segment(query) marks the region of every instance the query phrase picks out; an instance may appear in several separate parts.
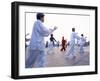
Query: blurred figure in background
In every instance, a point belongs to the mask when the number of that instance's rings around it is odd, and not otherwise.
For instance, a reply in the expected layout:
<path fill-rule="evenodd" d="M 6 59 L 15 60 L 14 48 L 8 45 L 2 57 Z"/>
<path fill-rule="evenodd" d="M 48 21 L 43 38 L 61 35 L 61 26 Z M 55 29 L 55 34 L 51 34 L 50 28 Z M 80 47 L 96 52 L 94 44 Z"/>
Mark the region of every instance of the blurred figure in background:
<path fill-rule="evenodd" d="M 84 47 L 86 40 L 86 36 L 85 38 L 83 34 L 81 34 L 81 37 L 79 41 L 80 51 L 81 56 L 84 52 Z"/>
<path fill-rule="evenodd" d="M 61 50 L 62 52 L 64 50 L 65 52 L 66 48 L 66 42 L 68 42 L 64 39 L 64 35 L 62 38 Z"/>
<path fill-rule="evenodd" d="M 48 44 L 49 47 L 47 53 L 49 54 L 53 54 L 54 52 L 55 42 L 57 42 L 55 38 L 54 39 L 53 34 L 51 34 L 50 41 L 49 46 Z"/>
<path fill-rule="evenodd" d="M 57 42 L 53 36 L 53 34 L 51 34 L 50 41 L 51 43 L 52 41 L 53 46 L 56 44 L 53 42 Z"/>

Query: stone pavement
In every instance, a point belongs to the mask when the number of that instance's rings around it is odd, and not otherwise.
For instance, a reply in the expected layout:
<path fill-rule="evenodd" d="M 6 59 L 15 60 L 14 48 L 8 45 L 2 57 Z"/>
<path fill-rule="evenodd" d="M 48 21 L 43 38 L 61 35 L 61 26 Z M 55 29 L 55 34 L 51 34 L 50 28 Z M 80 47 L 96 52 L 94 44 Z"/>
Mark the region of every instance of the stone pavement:
<path fill-rule="evenodd" d="M 49 48 L 46 49 L 46 62 L 45 60 L 46 64 L 45 62 L 47 68 L 48 67 L 54 67 L 67 66 L 72 66 L 85 65 L 89 65 L 89 45 L 88 47 L 84 47 L 85 53 L 82 55 L 80 55 L 79 51 L 79 47 L 76 47 L 75 52 L 76 59 L 75 57 L 74 59 L 72 55 L 70 55 L 66 58 L 67 53 L 69 49 L 69 46 L 65 52 L 64 51 L 60 51 L 60 46 L 59 48 L 57 47 L 53 48 L 52 50 L 48 52 L 48 50 Z"/>
<path fill-rule="evenodd" d="M 78 66 L 82 65 L 80 66 L 85 65 L 89 65 L 90 59 L 89 57 L 91 56 L 89 55 L 90 53 L 89 49 L 91 48 L 89 46 L 85 47 L 84 46 L 85 53 L 82 55 L 80 55 L 79 51 L 79 47 L 76 46 L 75 50 L 75 54 L 76 58 L 72 58 L 74 57 L 71 55 L 70 55 L 66 58 L 67 53 L 69 49 L 69 47 L 67 47 L 66 51 L 60 51 L 61 48 L 59 47 L 53 47 L 52 49 L 50 48 L 46 48 L 45 50 L 46 53 L 45 56 L 46 54 L 45 58 L 46 56 L 45 63 L 45 67 L 56 67 L 71 66 Z M 26 55 L 25 59 L 27 59 L 29 56 L 27 49 L 28 50 L 27 48 L 26 50 L 26 54 L 25 57 Z"/>

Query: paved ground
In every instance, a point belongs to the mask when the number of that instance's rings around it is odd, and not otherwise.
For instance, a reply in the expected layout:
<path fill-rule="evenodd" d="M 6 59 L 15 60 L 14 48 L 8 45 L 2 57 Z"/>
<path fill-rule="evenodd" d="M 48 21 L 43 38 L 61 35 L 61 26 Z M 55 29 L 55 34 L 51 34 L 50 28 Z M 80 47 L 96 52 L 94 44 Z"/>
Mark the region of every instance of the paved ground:
<path fill-rule="evenodd" d="M 46 67 L 55 67 L 68 66 L 72 66 L 85 65 L 89 65 L 89 53 L 90 55 L 89 50 L 89 46 L 85 47 L 84 46 L 85 53 L 82 55 L 80 55 L 79 51 L 79 47 L 76 46 L 75 53 L 76 58 L 72 58 L 74 57 L 71 55 L 70 56 L 66 58 L 67 53 L 69 49 L 69 47 L 67 47 L 66 51 L 60 51 L 61 48 L 59 47 L 55 47 L 50 50 L 51 49 L 47 48 L 45 49 L 46 53 L 46 58 L 45 63 Z M 26 59 L 28 58 L 28 55 L 25 56 L 27 56 Z"/>
<path fill-rule="evenodd" d="M 83 65 L 89 65 L 89 47 L 84 47 L 85 53 L 82 55 L 80 55 L 79 51 L 79 47 L 76 47 L 75 52 L 76 59 L 75 57 L 74 59 L 72 55 L 71 55 L 66 58 L 67 53 L 69 49 L 69 46 L 65 52 L 63 51 L 62 53 L 60 50 L 60 46 L 59 48 L 57 47 L 56 47 L 54 48 L 50 51 L 48 52 L 49 49 L 47 47 L 46 52 L 46 67 L 54 67 L 58 66 L 56 67 L 63 66 L 70 66 Z"/>

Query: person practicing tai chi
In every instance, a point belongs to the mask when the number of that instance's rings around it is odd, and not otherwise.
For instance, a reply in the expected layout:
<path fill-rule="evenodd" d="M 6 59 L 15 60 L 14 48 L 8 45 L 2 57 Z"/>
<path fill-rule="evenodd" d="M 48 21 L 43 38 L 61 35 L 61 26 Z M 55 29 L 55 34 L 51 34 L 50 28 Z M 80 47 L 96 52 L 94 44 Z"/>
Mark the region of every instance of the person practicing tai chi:
<path fill-rule="evenodd" d="M 66 48 L 66 42 L 68 42 L 64 39 L 64 35 L 62 38 L 61 50 L 62 52 L 64 50 L 65 52 Z"/>
<path fill-rule="evenodd" d="M 70 40 L 69 47 L 70 45 L 68 53 L 66 55 L 67 58 L 69 55 L 72 55 L 74 59 L 75 57 L 74 51 L 75 49 L 75 39 L 78 39 L 79 41 L 80 38 L 75 31 L 75 28 L 72 28 L 72 32 L 70 38 Z"/>
<path fill-rule="evenodd" d="M 51 41 L 53 46 L 56 44 L 53 42 L 57 42 L 53 36 L 53 34 L 51 34 L 50 41 L 50 43 Z"/>
<path fill-rule="evenodd" d="M 57 28 L 58 27 L 54 27 L 54 29 L 48 29 L 43 25 L 44 19 L 44 14 L 42 13 L 37 13 L 36 17 L 37 19 L 34 23 L 31 37 L 29 47 L 29 57 L 26 61 L 25 63 L 27 64 L 25 64 L 26 68 L 39 67 L 44 67 L 45 65 L 45 44 L 44 37 L 48 36 L 54 32 Z"/>
<path fill-rule="evenodd" d="M 54 53 L 54 49 L 55 43 L 53 42 L 57 42 L 55 38 L 54 39 L 53 34 L 51 34 L 49 46 L 47 53 L 48 54 L 53 54 Z"/>
<path fill-rule="evenodd" d="M 83 34 L 81 34 L 81 37 L 79 41 L 80 50 L 80 54 L 81 56 L 84 52 L 84 45 L 86 41 L 86 36 L 85 38 Z"/>

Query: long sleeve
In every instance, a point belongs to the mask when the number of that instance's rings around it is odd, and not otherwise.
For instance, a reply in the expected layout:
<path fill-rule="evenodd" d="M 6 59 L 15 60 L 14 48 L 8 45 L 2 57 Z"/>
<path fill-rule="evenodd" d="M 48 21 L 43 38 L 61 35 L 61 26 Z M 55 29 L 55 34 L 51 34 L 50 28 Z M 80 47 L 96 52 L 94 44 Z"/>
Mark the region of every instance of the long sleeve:
<path fill-rule="evenodd" d="M 37 25 L 39 25 L 37 29 L 39 33 L 43 36 L 47 36 L 53 32 L 55 30 L 51 29 L 47 29 L 40 21 L 39 24 Z"/>
<path fill-rule="evenodd" d="M 47 27 L 44 27 L 41 21 L 37 20 L 34 24 L 31 37 L 29 46 L 30 46 L 31 49 L 38 50 L 44 50 L 45 46 L 44 39 L 45 36 L 47 36 L 53 32 L 55 30 L 50 29 L 52 30 L 45 28 Z"/>
<path fill-rule="evenodd" d="M 77 40 L 81 39 L 80 38 L 77 34 L 76 32 L 74 35 Z"/>
<path fill-rule="evenodd" d="M 72 32 L 71 35 L 70 42 L 71 44 L 75 44 L 75 39 L 80 40 L 80 37 L 76 34 L 78 33 Z"/>

